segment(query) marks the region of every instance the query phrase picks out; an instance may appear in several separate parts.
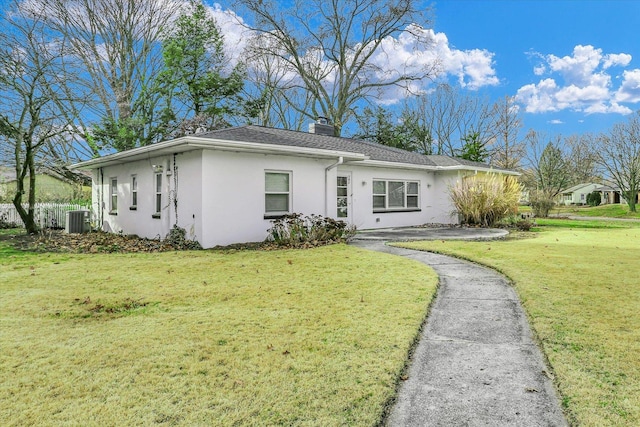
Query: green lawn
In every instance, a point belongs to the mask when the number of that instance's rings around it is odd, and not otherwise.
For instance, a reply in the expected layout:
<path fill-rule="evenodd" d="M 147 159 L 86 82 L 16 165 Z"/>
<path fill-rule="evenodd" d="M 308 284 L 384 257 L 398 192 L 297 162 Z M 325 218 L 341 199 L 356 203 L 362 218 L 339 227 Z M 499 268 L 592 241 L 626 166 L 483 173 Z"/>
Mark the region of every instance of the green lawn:
<path fill-rule="evenodd" d="M 535 221 L 534 231 L 541 231 L 545 228 L 548 229 L 553 228 L 592 229 L 628 229 L 628 228 L 640 225 L 640 223 L 636 224 L 612 220 L 605 220 L 596 218 L 585 220 L 577 220 L 562 218 L 536 218 Z M 537 227 L 545 227 L 542 229 Z"/>
<path fill-rule="evenodd" d="M 395 392 L 395 388 L 435 290 L 437 278 L 431 269 L 410 260 L 339 245 L 303 250 L 218 252 L 208 251 L 149 254 L 32 254 L 13 251 L 0 243 L 0 426 L 46 425 L 328 425 L 376 425 Z"/>
<path fill-rule="evenodd" d="M 513 280 L 536 333 L 556 375 L 555 381 L 561 392 L 563 403 L 572 421 L 585 426 L 640 425 L 640 266 L 640 229 L 637 224 L 600 222 L 605 228 L 597 228 L 597 221 L 582 222 L 553 220 L 538 220 L 541 225 L 537 232 L 523 234 L 530 237 L 496 242 L 418 242 L 401 244 L 407 247 L 450 254 L 470 259 L 500 270 Z"/>
<path fill-rule="evenodd" d="M 632 219 L 640 219 L 640 205 L 637 205 L 638 212 L 634 213 L 630 212 L 627 204 L 608 204 L 594 207 L 588 206 L 573 206 L 557 205 L 551 209 L 550 214 L 570 215 L 583 216 L 617 218 Z M 519 206 L 519 212 L 531 212 L 531 206 Z"/>

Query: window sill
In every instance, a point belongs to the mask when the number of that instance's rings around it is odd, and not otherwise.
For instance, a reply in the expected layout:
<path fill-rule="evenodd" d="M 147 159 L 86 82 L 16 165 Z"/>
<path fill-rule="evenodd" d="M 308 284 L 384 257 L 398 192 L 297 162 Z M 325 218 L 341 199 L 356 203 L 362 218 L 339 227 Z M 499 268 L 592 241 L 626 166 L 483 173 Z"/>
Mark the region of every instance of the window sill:
<path fill-rule="evenodd" d="M 374 209 L 373 212 L 374 214 L 385 213 L 392 213 L 413 212 L 421 212 L 421 208 L 409 208 L 407 209 Z"/>
<path fill-rule="evenodd" d="M 269 220 L 280 219 L 288 215 L 290 215 L 290 213 L 271 213 L 269 214 L 264 214 L 264 218 L 265 220 Z"/>
<path fill-rule="evenodd" d="M 161 217 L 162 216 L 158 213 L 156 214 L 152 214 L 152 218 L 156 219 L 160 219 Z"/>
<path fill-rule="evenodd" d="M 130 206 L 129 209 L 131 211 L 135 211 L 137 210 L 137 206 Z"/>
<path fill-rule="evenodd" d="M 111 211 L 107 214 L 114 216 L 117 216 L 118 215 L 117 211 Z"/>

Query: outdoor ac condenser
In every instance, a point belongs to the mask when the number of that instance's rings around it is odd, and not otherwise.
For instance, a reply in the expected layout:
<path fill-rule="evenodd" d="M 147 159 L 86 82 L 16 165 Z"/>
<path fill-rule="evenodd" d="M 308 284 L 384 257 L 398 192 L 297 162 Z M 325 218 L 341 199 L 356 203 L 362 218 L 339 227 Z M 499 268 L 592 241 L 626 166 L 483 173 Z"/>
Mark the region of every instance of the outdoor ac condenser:
<path fill-rule="evenodd" d="M 88 232 L 90 228 L 89 214 L 89 210 L 76 210 L 72 211 L 68 211 L 66 214 L 65 233 L 81 233 Z"/>

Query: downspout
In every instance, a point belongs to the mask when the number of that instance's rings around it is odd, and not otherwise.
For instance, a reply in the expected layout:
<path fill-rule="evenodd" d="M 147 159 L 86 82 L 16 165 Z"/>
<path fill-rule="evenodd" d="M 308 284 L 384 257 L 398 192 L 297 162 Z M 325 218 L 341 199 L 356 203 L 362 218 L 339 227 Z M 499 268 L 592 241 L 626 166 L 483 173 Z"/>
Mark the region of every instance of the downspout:
<path fill-rule="evenodd" d="M 171 232 L 171 215 L 172 201 L 171 180 L 172 176 L 171 161 L 169 157 L 162 162 L 163 170 L 163 179 L 166 180 L 165 185 L 166 203 L 166 215 L 162 215 L 162 222 L 167 234 Z"/>
<path fill-rule="evenodd" d="M 344 160 L 342 156 L 340 156 L 337 162 L 325 168 L 325 204 L 325 217 L 329 217 L 328 211 L 329 185 L 329 180 L 328 175 L 329 171 L 335 168 L 344 163 Z"/>
<path fill-rule="evenodd" d="M 174 187 L 173 194 L 173 199 L 175 220 L 174 225 L 176 228 L 178 225 L 178 192 L 177 194 L 178 188 L 178 169 L 176 159 L 178 154 L 174 153 L 173 156 L 173 183 Z"/>
<path fill-rule="evenodd" d="M 103 231 L 104 223 L 104 205 L 105 207 L 104 198 L 104 177 L 103 168 L 101 167 L 99 168 L 100 180 L 100 184 L 98 192 L 100 214 L 99 217 L 99 228 Z"/>

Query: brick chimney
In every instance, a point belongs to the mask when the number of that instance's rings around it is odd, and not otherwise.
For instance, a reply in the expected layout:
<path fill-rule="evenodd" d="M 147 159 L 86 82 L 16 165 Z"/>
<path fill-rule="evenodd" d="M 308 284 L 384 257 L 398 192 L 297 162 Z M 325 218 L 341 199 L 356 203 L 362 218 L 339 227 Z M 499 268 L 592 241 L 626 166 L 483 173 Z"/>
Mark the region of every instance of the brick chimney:
<path fill-rule="evenodd" d="M 318 135 L 335 136 L 335 130 L 334 126 L 330 123 L 329 119 L 325 117 L 318 117 L 315 123 L 309 123 L 309 133 L 317 134 Z"/>

